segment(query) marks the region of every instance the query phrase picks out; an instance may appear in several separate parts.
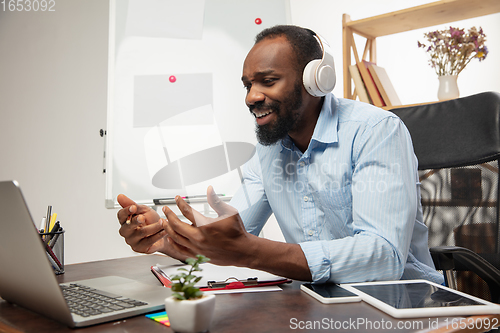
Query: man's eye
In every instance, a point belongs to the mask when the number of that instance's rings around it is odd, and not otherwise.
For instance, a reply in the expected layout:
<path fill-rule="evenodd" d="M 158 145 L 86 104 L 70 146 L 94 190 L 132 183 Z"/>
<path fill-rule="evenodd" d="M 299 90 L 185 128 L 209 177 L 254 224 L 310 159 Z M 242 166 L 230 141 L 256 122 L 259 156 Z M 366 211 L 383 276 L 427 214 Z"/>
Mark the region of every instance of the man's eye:
<path fill-rule="evenodd" d="M 264 79 L 263 82 L 263 83 L 268 85 L 273 83 L 277 80 L 273 78 L 266 78 L 268 79 Z"/>
<path fill-rule="evenodd" d="M 251 87 L 251 85 L 244 85 L 244 89 L 247 91 L 249 91 Z"/>

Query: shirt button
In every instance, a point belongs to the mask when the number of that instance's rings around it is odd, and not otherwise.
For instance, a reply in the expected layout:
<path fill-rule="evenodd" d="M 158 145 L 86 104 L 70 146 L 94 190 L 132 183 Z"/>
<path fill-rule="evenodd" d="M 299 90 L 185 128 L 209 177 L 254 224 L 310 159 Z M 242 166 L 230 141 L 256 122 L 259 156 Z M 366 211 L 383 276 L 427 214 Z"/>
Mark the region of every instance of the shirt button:
<path fill-rule="evenodd" d="M 299 165 L 302 167 L 306 166 L 305 165 L 305 164 L 302 160 Z"/>
<path fill-rule="evenodd" d="M 308 196 L 304 196 L 304 200 L 306 203 L 309 199 Z"/>
<path fill-rule="evenodd" d="M 314 232 L 313 230 L 309 230 L 308 234 L 311 236 L 313 236 Z"/>

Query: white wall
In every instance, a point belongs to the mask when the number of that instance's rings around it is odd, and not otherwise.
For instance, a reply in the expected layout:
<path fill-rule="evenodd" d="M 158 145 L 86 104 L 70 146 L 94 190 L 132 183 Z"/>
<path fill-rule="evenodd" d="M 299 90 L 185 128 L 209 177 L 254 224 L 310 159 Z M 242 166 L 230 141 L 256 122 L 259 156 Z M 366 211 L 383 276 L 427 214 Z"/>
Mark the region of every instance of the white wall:
<path fill-rule="evenodd" d="M 0 180 L 15 179 L 19 181 L 34 219 L 38 222 L 46 213 L 47 205 L 52 205 L 66 231 L 66 263 L 77 262 L 124 256 L 129 256 L 132 252 L 118 234 L 116 211 L 104 209 L 103 145 L 105 141 L 99 135 L 99 130 L 106 127 L 108 3 L 102 0 L 56 0 L 55 12 L 0 12 L 0 110 L 1 114 L 0 133 Z"/>
<path fill-rule="evenodd" d="M 70 263 L 129 256 L 133 253 L 118 234 L 116 211 L 104 209 L 105 176 L 102 172 L 104 140 L 99 136 L 99 130 L 106 127 L 108 2 L 104 0 L 57 0 L 54 12 L 9 12 L 0 10 L 0 157 L 0 180 L 16 179 L 20 182 L 34 219 L 38 221 L 45 214 L 47 205 L 53 206 L 66 230 L 66 263 Z M 350 1 L 328 0 L 291 0 L 292 23 L 313 29 L 328 39 L 334 50 L 338 80 L 334 93 L 342 97 L 342 13 L 349 13 L 353 20 L 430 2 L 414 0 L 356 0 Z M 437 77 L 428 65 L 425 53 L 415 45 L 429 28 L 377 39 L 379 65 L 385 67 L 403 103 L 410 103 L 436 100 Z M 480 24 L 488 36 L 489 57 L 483 62 L 472 62 L 458 79 L 462 96 L 489 90 L 500 91 L 500 61 L 500 13 L 479 18 L 458 22 L 453 25 L 465 28 Z M 265 235 L 277 239 L 282 239 L 274 224 L 265 229 Z"/>

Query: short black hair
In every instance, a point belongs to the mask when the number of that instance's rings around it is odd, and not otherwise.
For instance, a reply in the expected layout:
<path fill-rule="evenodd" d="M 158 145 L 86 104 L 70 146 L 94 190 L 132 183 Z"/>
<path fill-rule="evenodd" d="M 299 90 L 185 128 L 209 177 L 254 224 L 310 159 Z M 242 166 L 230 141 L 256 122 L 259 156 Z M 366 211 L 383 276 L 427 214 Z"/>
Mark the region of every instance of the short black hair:
<path fill-rule="evenodd" d="M 301 73 L 309 61 L 322 58 L 322 51 L 313 31 L 308 29 L 292 25 L 278 25 L 265 29 L 258 34 L 255 39 L 255 45 L 265 39 L 274 38 L 284 36 L 291 45 L 296 57 L 297 69 Z"/>

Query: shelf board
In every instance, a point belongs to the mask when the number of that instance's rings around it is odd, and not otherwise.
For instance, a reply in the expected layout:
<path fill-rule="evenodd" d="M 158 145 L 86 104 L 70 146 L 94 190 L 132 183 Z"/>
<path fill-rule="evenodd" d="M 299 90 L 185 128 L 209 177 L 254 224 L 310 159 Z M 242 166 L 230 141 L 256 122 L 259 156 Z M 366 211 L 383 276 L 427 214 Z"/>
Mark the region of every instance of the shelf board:
<path fill-rule="evenodd" d="M 410 8 L 359 20 L 347 22 L 346 26 L 350 28 L 360 35 L 373 38 L 437 25 L 486 15 L 500 12 L 500 0 L 443 0 Z"/>

